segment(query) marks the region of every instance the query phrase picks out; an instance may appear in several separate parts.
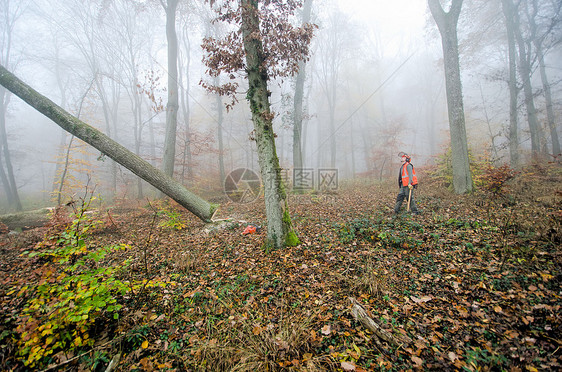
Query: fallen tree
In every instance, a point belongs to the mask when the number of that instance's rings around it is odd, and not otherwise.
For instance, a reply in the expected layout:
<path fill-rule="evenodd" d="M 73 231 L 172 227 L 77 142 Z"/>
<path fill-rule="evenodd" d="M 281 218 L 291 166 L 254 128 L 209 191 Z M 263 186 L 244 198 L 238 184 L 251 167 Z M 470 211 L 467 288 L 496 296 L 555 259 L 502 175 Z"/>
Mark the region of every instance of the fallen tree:
<path fill-rule="evenodd" d="M 43 208 L 43 209 L 0 215 L 0 223 L 4 223 L 9 230 L 24 230 L 37 227 L 44 226 L 48 222 L 50 217 L 49 214 L 51 210 L 48 208 Z"/>
<path fill-rule="evenodd" d="M 68 132 L 79 138 L 129 170 L 164 193 L 204 221 L 209 222 L 217 206 L 208 202 L 186 189 L 182 184 L 168 176 L 103 133 L 78 119 L 26 84 L 10 72 L 4 67 L 0 65 L 0 84 Z"/>

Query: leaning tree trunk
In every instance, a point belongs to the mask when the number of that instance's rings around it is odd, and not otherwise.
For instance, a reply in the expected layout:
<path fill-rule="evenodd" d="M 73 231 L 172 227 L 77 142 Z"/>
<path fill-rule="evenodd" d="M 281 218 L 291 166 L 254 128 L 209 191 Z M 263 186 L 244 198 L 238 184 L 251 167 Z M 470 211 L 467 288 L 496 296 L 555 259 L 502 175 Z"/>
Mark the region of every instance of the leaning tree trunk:
<path fill-rule="evenodd" d="M 279 162 L 276 151 L 272 119 L 273 115 L 270 109 L 269 95 L 267 83 L 268 76 L 264 62 L 263 44 L 259 36 L 258 0 L 241 0 L 242 12 L 242 26 L 243 42 L 246 58 L 246 68 L 248 76 L 249 87 L 247 98 L 250 104 L 254 126 L 258 153 L 258 159 L 264 184 L 266 214 L 268 222 L 268 233 L 266 246 L 276 248 L 295 245 L 299 242 L 292 228 L 287 206 L 286 195 L 282 182 Z"/>
<path fill-rule="evenodd" d="M 453 186 L 456 193 L 460 194 L 472 191 L 473 185 L 469 164 L 468 147 L 465 123 L 459 60 L 457 26 L 462 4 L 462 0 L 453 0 L 450 11 L 447 14 L 441 7 L 439 0 L 429 0 L 429 6 L 440 32 L 442 40 L 447 98 L 451 143 L 453 175 Z"/>
<path fill-rule="evenodd" d="M 97 149 L 103 154 L 114 160 L 164 193 L 204 221 L 209 221 L 217 207 L 200 198 L 186 189 L 182 185 L 130 151 L 101 132 L 76 118 L 47 98 L 43 96 L 24 83 L 2 66 L 0 66 L 0 84 L 6 88 L 53 121 L 65 130 L 79 138 Z"/>

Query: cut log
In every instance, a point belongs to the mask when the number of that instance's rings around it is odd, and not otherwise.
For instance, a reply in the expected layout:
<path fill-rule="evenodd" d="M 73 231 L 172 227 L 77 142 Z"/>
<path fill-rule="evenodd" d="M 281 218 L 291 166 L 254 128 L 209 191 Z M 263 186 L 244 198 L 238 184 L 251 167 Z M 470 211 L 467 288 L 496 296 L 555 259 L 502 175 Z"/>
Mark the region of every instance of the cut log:
<path fill-rule="evenodd" d="M 66 131 L 81 139 L 126 168 L 170 197 L 205 222 L 209 222 L 217 206 L 208 202 L 186 189 L 183 185 L 121 145 L 95 128 L 81 121 L 23 82 L 4 67 L 0 65 L 0 84 L 47 117 Z"/>
<path fill-rule="evenodd" d="M 360 322 L 361 324 L 372 332 L 378 337 L 383 340 L 395 346 L 406 345 L 410 344 L 413 341 L 405 335 L 395 336 L 390 333 L 384 329 L 371 318 L 364 309 L 355 298 L 351 297 L 349 299 L 353 305 L 351 311 L 352 314 L 355 320 Z"/>
<path fill-rule="evenodd" d="M 0 222 L 6 225 L 9 230 L 25 230 L 39 227 L 43 226 L 48 222 L 50 217 L 49 214 L 52 209 L 46 208 L 43 209 L 30 211 L 10 214 L 0 215 Z"/>

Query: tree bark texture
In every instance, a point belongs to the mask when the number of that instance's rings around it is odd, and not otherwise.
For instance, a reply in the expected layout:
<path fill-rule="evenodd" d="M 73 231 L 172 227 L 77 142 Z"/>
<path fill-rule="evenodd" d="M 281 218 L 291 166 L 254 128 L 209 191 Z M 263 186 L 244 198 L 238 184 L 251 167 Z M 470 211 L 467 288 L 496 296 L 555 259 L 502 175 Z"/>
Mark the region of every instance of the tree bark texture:
<path fill-rule="evenodd" d="M 74 117 L 47 98 L 43 96 L 24 83 L 2 66 L 0 66 L 0 84 L 16 95 L 67 131 L 94 147 L 155 187 L 167 195 L 204 221 L 209 221 L 217 206 L 211 204 L 187 190 L 178 182 L 169 177 L 159 170 L 98 130 L 81 121 Z"/>
<path fill-rule="evenodd" d="M 177 65 L 178 55 L 178 45 L 175 24 L 178 0 L 167 0 L 167 6 L 165 7 L 166 15 L 166 31 L 168 46 L 168 99 L 166 111 L 166 126 L 163 161 L 163 169 L 165 174 L 170 177 L 173 177 L 175 157 L 176 136 L 177 128 L 177 115 L 179 106 L 178 99 L 178 69 Z"/>
<path fill-rule="evenodd" d="M 441 6 L 439 0 L 428 0 L 430 9 L 440 31 L 442 42 L 447 98 L 449 123 L 451 142 L 453 177 L 453 186 L 456 193 L 460 194 L 472 191 L 473 185 L 469 164 L 468 147 L 466 131 L 460 71 L 457 29 L 457 25 L 462 5 L 462 0 L 453 0 L 450 11 L 446 13 Z"/>
<path fill-rule="evenodd" d="M 280 248 L 290 245 L 296 245 L 298 240 L 292 231 L 290 218 L 287 211 L 286 194 L 282 182 L 279 162 L 276 151 L 271 109 L 270 108 L 267 71 L 264 65 L 264 52 L 260 34 L 258 11 L 258 0 L 241 0 L 242 12 L 242 26 L 243 42 L 246 58 L 246 68 L 248 76 L 249 88 L 247 95 L 251 110 L 254 125 L 258 156 L 264 188 L 266 214 L 268 223 L 267 232 L 267 245 L 273 248 Z"/>

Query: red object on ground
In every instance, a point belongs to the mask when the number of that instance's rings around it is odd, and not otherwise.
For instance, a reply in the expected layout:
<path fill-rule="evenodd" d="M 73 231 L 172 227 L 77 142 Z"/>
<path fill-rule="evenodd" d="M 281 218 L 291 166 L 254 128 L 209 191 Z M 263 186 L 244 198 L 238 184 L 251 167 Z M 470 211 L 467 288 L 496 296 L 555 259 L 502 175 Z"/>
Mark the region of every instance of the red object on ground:
<path fill-rule="evenodd" d="M 246 228 L 242 234 L 243 235 L 251 234 L 256 233 L 256 226 L 250 225 L 246 227 Z"/>

